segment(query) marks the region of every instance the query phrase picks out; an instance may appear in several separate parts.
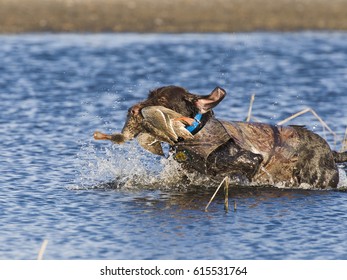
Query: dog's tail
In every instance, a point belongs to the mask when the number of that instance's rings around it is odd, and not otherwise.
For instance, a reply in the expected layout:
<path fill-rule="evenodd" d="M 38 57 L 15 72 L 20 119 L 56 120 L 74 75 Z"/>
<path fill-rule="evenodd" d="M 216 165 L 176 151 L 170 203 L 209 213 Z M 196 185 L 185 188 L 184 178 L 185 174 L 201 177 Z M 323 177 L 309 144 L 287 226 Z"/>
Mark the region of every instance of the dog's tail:
<path fill-rule="evenodd" d="M 333 153 L 334 159 L 336 163 L 342 163 L 347 162 L 347 151 L 343 152 L 339 152 L 333 151 Z"/>

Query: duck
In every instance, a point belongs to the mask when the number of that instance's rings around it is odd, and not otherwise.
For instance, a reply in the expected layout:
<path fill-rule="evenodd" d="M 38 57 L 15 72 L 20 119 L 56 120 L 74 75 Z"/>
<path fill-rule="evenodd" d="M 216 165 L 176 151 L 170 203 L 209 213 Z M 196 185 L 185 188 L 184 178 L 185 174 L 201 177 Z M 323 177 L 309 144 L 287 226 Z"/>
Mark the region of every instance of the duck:
<path fill-rule="evenodd" d="M 143 108 L 140 111 L 142 117 L 141 124 L 141 131 L 136 137 L 137 140 L 141 147 L 154 154 L 163 156 L 164 154 L 161 144 L 163 142 L 173 145 L 181 139 L 193 139 L 193 134 L 187 129 L 196 123 L 196 119 L 184 116 L 175 111 L 162 106 L 148 106 Z M 107 134 L 96 131 L 94 134 L 94 140 L 109 140 L 117 144 L 122 144 L 127 140 L 122 133 Z"/>
<path fill-rule="evenodd" d="M 189 139 L 194 138 L 190 131 L 186 129 L 186 126 L 191 125 L 194 121 L 194 119 L 184 116 L 180 114 L 175 111 L 162 106 L 149 106 L 142 109 L 141 113 L 143 117 L 143 125 L 149 134 L 150 134 L 159 141 L 166 142 L 172 145 L 180 139 L 178 138 Z"/>

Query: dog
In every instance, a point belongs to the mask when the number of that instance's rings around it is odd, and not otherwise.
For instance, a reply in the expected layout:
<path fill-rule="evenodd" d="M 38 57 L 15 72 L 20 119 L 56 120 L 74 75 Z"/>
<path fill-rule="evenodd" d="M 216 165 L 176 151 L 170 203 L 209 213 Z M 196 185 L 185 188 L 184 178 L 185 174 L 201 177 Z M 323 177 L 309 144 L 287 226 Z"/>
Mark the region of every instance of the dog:
<path fill-rule="evenodd" d="M 108 139 L 119 144 L 137 137 L 142 146 L 153 153 L 163 155 L 160 142 L 166 142 L 170 144 L 170 150 L 173 158 L 181 164 L 184 169 L 197 171 L 208 176 L 230 176 L 238 181 L 258 185 L 271 185 L 280 184 L 285 187 L 316 188 L 321 189 L 338 187 L 339 175 L 337 163 L 347 162 L 347 152 L 339 153 L 332 150 L 323 138 L 302 126 L 279 126 L 262 123 L 256 123 L 237 121 L 225 121 L 215 118 L 213 110 L 226 96 L 226 91 L 218 86 L 209 95 L 200 95 L 191 93 L 184 88 L 177 86 L 165 86 L 150 91 L 147 99 L 132 106 L 128 111 L 127 120 L 120 134 L 107 135 L 97 132 L 93 135 L 95 139 Z M 185 139 L 179 138 L 174 141 L 164 139 L 156 136 L 150 128 L 142 110 L 149 115 L 149 108 L 161 108 L 157 106 L 162 106 L 180 114 L 189 127 L 192 136 Z"/>

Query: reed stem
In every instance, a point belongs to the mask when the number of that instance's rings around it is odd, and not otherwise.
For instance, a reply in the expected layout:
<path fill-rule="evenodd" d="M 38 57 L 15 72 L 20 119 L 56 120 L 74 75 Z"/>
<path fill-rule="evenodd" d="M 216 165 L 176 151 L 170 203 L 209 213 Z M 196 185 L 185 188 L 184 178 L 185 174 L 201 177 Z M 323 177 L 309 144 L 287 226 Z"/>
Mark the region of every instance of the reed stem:
<path fill-rule="evenodd" d="M 43 259 L 43 255 L 46 249 L 48 242 L 48 241 L 49 240 L 45 239 L 42 244 L 38 254 L 37 260 L 41 260 Z"/>
<path fill-rule="evenodd" d="M 343 152 L 347 150 L 347 126 L 346 129 L 342 142 L 341 152 Z"/>
<path fill-rule="evenodd" d="M 224 179 L 224 192 L 225 196 L 224 203 L 224 208 L 225 212 L 228 212 L 229 207 L 228 196 L 230 180 L 228 176 L 227 175 Z"/>
<path fill-rule="evenodd" d="M 308 112 L 312 113 L 318 120 L 322 125 L 324 129 L 325 127 L 334 137 L 334 144 L 336 147 L 336 141 L 337 137 L 336 133 L 332 131 L 332 130 L 322 119 L 312 108 L 307 108 L 300 111 L 285 119 L 277 123 L 277 125 L 282 125 L 291 120 L 295 118 Z"/>
<path fill-rule="evenodd" d="M 255 97 L 255 94 L 252 94 L 250 101 L 249 109 L 248 111 L 248 115 L 246 119 L 246 122 L 249 122 L 251 119 L 252 109 Z"/>
<path fill-rule="evenodd" d="M 228 185 L 229 183 L 229 178 L 227 175 L 221 182 L 220 184 L 212 196 L 210 200 L 206 206 L 205 209 L 205 211 L 206 213 L 209 206 L 215 197 L 221 187 L 226 180 L 228 180 Z"/>

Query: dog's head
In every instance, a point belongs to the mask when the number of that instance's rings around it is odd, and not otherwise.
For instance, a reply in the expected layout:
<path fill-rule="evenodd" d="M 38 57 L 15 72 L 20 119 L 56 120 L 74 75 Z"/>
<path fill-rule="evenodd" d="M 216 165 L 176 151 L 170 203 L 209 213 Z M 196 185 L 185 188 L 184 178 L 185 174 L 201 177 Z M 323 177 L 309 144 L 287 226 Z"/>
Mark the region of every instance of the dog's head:
<path fill-rule="evenodd" d="M 213 116 L 212 109 L 222 101 L 226 94 L 225 90 L 217 86 L 209 95 L 199 95 L 188 92 L 187 90 L 181 87 L 175 86 L 164 86 L 151 91 L 148 96 L 146 100 L 135 105 L 129 109 L 129 114 L 138 115 L 142 108 L 149 106 L 163 106 L 179 113 L 184 116 L 189 117 L 194 117 L 198 113 L 205 114 L 207 118 Z"/>
<path fill-rule="evenodd" d="M 168 108 L 177 112 L 184 116 L 192 118 L 198 113 L 202 114 L 201 124 L 205 124 L 213 115 L 212 109 L 222 101 L 226 94 L 225 90 L 219 87 L 215 88 L 209 95 L 202 95 L 192 94 L 182 87 L 174 86 L 164 86 L 151 91 L 150 92 L 147 99 L 129 108 L 126 122 L 122 131 L 124 141 L 129 140 L 135 137 L 140 133 L 143 132 L 141 110 L 146 107 L 151 106 L 162 106 Z"/>

